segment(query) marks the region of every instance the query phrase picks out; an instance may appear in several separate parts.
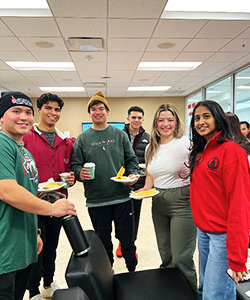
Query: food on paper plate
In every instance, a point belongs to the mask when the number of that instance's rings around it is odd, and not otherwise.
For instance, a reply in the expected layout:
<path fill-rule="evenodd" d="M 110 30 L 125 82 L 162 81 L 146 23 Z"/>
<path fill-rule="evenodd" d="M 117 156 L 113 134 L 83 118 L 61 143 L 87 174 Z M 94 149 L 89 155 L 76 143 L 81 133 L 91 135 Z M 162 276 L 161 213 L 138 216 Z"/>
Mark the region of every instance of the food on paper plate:
<path fill-rule="evenodd" d="M 125 173 L 125 168 L 122 166 L 118 172 L 115 178 L 116 179 L 125 179 L 127 178 L 123 177 L 124 171 Z"/>
<path fill-rule="evenodd" d="M 46 184 L 43 188 L 45 189 L 49 189 L 53 188 L 58 187 L 61 185 L 55 182 L 50 182 Z"/>
<path fill-rule="evenodd" d="M 156 189 L 154 188 L 148 190 L 135 193 L 136 192 L 131 192 L 130 194 L 133 198 L 133 196 L 136 197 L 140 197 L 154 195 L 156 193 Z"/>

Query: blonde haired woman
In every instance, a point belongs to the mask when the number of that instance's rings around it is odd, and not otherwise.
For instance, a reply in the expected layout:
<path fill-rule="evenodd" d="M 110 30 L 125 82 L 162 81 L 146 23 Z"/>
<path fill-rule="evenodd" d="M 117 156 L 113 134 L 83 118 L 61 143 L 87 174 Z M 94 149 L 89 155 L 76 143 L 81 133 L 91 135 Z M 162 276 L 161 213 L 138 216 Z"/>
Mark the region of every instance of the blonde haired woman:
<path fill-rule="evenodd" d="M 180 269 L 190 284 L 195 294 L 197 293 L 197 280 L 195 266 L 193 260 L 193 256 L 196 244 L 196 228 L 194 224 L 190 207 L 189 186 L 189 170 L 186 165 L 188 163 L 190 143 L 189 138 L 183 135 L 183 126 L 177 108 L 172 104 L 162 104 L 155 113 L 149 145 L 146 151 L 146 161 L 147 173 L 145 185 L 142 190 L 148 190 L 154 186 L 160 193 L 153 197 L 152 206 L 152 214 L 158 247 L 162 262 L 161 267 L 175 267 Z"/>

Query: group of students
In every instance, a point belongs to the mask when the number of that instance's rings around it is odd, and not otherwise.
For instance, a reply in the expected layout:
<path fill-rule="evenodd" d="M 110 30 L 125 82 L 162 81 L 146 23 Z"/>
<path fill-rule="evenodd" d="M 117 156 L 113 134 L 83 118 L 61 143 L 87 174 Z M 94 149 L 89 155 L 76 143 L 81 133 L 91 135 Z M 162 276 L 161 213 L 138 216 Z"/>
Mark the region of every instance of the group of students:
<path fill-rule="evenodd" d="M 138 260 L 135 243 L 138 227 L 141 203 L 128 197 L 132 187 L 136 191 L 147 190 L 154 187 L 160 192 L 152 200 L 152 215 L 158 248 L 162 261 L 161 267 L 177 267 L 182 271 L 198 299 L 236 299 L 235 283 L 247 274 L 246 263 L 248 252 L 249 235 L 250 169 L 247 154 L 250 155 L 249 142 L 241 134 L 239 120 L 235 134 L 231 122 L 218 103 L 208 100 L 199 102 L 194 108 L 191 121 L 191 140 L 184 135 L 182 122 L 177 109 L 173 104 L 162 104 L 155 113 L 150 138 L 142 126 L 144 113 L 141 108 L 133 107 L 128 112 L 128 124 L 123 131 L 108 125 L 107 120 L 110 110 L 108 103 L 103 94 L 99 91 L 88 101 L 87 110 L 94 125 L 77 136 L 73 150 L 71 142 L 55 129 L 55 124 L 59 119 L 63 102 L 42 96 L 36 100 L 41 121 L 30 130 L 33 123 L 33 107 L 29 98 L 21 93 L 6 93 L 0 100 L 1 129 L 0 134 L 1 158 L 0 165 L 0 219 L 5 221 L 0 223 L 1 232 L 6 232 L 0 239 L 0 258 L 5 263 L 0 266 L 0 298 L 4 300 L 22 299 L 31 268 L 31 274 L 28 286 L 31 298 L 40 299 L 38 287 L 42 276 L 44 280 L 44 291 L 52 291 L 55 256 L 60 229 L 60 220 L 44 216 L 58 217 L 67 214 L 77 214 L 74 205 L 65 199 L 59 200 L 52 204 L 35 197 L 37 193 L 38 175 L 45 181 L 52 176 L 57 182 L 60 172 L 70 171 L 69 181 L 72 186 L 76 180 L 83 182 L 87 208 L 94 228 L 105 247 L 112 266 L 114 261 L 111 234 L 113 221 L 115 225 L 115 236 L 120 242 L 119 256 L 124 257 L 128 271 L 134 272 Z M 45 245 L 43 252 L 52 250 L 46 248 L 52 236 L 56 237 L 53 250 L 36 264 L 35 239 L 37 225 L 33 214 L 39 214 L 38 222 L 42 229 L 42 239 Z M 123 165 L 128 177 L 140 174 L 139 163 L 146 163 L 146 177 L 142 177 L 125 184 L 110 180 Z M 193 257 L 196 245 L 197 230 L 198 234 L 199 266 L 199 287 L 197 292 L 197 277 Z M 58 155 L 64 158 L 62 166 L 55 167 L 49 158 L 58 146 Z M 90 179 L 91 175 L 83 165 L 87 162 L 96 163 L 95 179 Z M 20 248 L 26 254 L 23 263 L 19 263 Z M 225 273 L 229 267 L 232 271 L 232 279 Z M 12 248 L 5 246 L 10 236 Z M 41 251 L 41 241 L 39 237 L 38 253 Z M 34 160 L 25 147 L 33 154 Z M 52 261 L 46 261 L 47 255 Z M 9 251 L 13 252 L 10 260 Z M 16 214 L 20 215 L 17 222 Z M 18 249 L 14 249 L 19 242 Z"/>

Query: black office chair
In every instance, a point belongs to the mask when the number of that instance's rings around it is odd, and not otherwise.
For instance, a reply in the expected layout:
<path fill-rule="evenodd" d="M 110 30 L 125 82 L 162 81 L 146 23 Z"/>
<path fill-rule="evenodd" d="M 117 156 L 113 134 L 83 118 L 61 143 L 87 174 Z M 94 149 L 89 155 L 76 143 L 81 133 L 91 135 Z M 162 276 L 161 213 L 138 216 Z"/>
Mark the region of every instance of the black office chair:
<path fill-rule="evenodd" d="M 88 296 L 86 294 L 82 289 L 78 287 L 73 287 L 75 288 L 65 289 L 59 289 L 57 290 L 53 293 L 52 300 L 89 300 Z"/>
<path fill-rule="evenodd" d="M 194 300 L 196 297 L 183 274 L 177 268 L 164 268 L 133 272 L 134 273 L 125 273 L 113 275 L 113 271 L 111 267 L 110 262 L 105 249 L 100 239 L 94 231 L 84 231 L 89 244 L 90 249 L 87 255 L 77 257 L 72 254 L 66 270 L 66 280 L 69 287 L 74 287 L 78 286 L 85 291 L 90 300 L 164 300 Z"/>

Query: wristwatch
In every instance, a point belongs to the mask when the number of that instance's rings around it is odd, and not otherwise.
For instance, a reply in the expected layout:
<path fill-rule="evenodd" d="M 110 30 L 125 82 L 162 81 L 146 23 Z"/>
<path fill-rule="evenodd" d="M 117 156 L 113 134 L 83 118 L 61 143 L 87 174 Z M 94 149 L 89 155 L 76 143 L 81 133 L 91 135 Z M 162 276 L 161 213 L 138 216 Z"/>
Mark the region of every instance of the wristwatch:
<path fill-rule="evenodd" d="M 37 234 L 41 236 L 42 231 L 41 230 L 39 227 L 37 230 Z"/>

